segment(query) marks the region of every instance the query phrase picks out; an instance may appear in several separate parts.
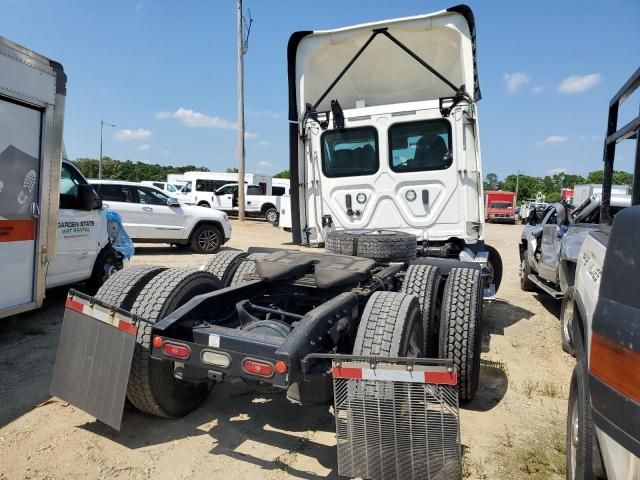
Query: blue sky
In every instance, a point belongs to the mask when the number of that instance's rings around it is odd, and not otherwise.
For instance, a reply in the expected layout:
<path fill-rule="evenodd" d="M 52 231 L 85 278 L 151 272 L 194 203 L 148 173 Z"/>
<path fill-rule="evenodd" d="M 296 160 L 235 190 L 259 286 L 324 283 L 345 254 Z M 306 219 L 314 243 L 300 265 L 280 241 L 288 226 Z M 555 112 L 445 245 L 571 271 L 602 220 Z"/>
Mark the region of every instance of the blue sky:
<path fill-rule="evenodd" d="M 98 156 L 100 118 L 118 126 L 105 129 L 105 156 L 174 165 L 195 164 L 218 170 L 236 165 L 236 137 L 235 0 L 113 0 L 102 2 L 71 0 L 0 0 L 0 34 L 62 63 L 68 76 L 65 136 L 69 158 Z M 552 1 L 516 2 L 469 1 L 477 20 L 479 76 L 483 97 L 479 104 L 484 173 L 495 172 L 501 177 L 519 169 L 528 174 L 543 175 L 560 169 L 581 174 L 600 168 L 608 100 L 640 64 L 640 1 Z M 333 0 L 310 2 L 275 0 L 244 0 L 254 18 L 249 51 L 245 58 L 246 83 L 247 170 L 271 174 L 288 167 L 286 44 L 292 31 L 332 28 L 369 21 L 429 12 L 452 6 L 455 2 L 399 0 L 395 1 Z M 631 170 L 631 144 L 619 149 L 617 168 Z M 638 113 L 638 94 L 624 110 L 621 121 Z"/>

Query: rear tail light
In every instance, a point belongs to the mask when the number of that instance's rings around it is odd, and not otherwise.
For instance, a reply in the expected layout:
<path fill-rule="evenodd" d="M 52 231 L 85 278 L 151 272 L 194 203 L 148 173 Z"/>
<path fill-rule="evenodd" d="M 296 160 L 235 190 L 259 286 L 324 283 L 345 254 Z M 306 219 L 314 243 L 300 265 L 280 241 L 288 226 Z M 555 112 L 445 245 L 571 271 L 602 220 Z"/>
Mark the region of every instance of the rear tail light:
<path fill-rule="evenodd" d="M 287 365 L 285 362 L 281 361 L 276 361 L 275 366 L 275 371 L 279 374 L 283 374 L 287 372 Z"/>
<path fill-rule="evenodd" d="M 177 344 L 169 342 L 165 342 L 162 346 L 163 353 L 167 356 L 174 357 L 180 359 L 188 359 L 191 353 L 189 347 L 185 345 Z"/>
<path fill-rule="evenodd" d="M 155 336 L 152 341 L 153 347 L 157 348 L 161 348 L 163 345 L 163 341 L 162 337 L 156 336 Z"/>
<path fill-rule="evenodd" d="M 274 372 L 274 367 L 270 363 L 256 360 L 249 359 L 245 359 L 242 364 L 242 368 L 246 373 L 267 378 L 272 377 Z"/>

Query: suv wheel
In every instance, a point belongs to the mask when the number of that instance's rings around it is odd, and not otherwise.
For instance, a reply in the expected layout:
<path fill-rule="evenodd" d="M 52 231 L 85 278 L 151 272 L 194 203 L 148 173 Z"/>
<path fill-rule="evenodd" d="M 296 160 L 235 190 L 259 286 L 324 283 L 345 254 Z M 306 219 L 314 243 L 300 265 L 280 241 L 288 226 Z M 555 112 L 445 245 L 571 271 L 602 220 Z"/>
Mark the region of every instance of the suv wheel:
<path fill-rule="evenodd" d="M 275 226 L 277 226 L 279 218 L 279 216 L 278 212 L 276 208 L 271 207 L 266 210 L 265 215 L 265 219 L 271 224 Z"/>
<path fill-rule="evenodd" d="M 220 248 L 223 242 L 223 235 L 220 229 L 213 225 L 202 225 L 196 229 L 192 236 L 191 247 L 195 253 L 208 254 L 216 253 Z"/>

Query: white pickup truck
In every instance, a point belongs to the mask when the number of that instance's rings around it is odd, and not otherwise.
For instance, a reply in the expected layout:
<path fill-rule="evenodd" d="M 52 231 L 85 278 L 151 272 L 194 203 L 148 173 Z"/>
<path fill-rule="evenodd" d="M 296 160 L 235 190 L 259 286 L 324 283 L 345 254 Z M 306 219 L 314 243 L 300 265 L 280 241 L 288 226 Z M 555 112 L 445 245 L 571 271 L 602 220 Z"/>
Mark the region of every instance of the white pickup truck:
<path fill-rule="evenodd" d="M 259 185 L 251 185 L 245 184 L 245 214 L 252 216 L 261 216 L 274 226 L 278 224 L 280 208 L 281 196 L 265 195 L 262 189 Z M 238 194 L 237 183 L 229 183 L 221 187 L 211 194 L 208 198 L 199 200 L 198 206 L 209 206 L 233 214 L 237 214 L 238 210 Z"/>

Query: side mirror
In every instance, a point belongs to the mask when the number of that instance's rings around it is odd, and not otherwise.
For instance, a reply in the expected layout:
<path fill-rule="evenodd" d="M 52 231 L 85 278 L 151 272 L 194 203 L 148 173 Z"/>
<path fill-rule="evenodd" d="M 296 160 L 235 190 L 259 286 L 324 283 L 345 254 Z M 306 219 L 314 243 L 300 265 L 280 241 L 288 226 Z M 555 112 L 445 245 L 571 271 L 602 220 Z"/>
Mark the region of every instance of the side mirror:
<path fill-rule="evenodd" d="M 179 201 L 175 198 L 168 198 L 167 202 L 167 206 L 172 207 L 179 207 L 180 205 Z"/>
<path fill-rule="evenodd" d="M 77 188 L 77 201 L 78 209 L 81 210 L 88 211 L 100 209 L 102 208 L 102 201 L 95 192 L 92 187 L 88 184 L 80 184 Z"/>

